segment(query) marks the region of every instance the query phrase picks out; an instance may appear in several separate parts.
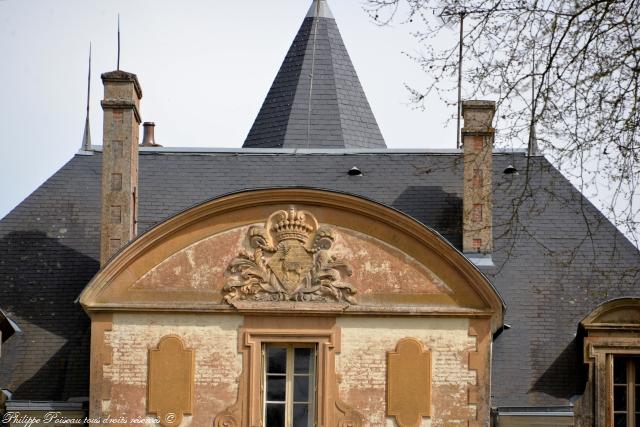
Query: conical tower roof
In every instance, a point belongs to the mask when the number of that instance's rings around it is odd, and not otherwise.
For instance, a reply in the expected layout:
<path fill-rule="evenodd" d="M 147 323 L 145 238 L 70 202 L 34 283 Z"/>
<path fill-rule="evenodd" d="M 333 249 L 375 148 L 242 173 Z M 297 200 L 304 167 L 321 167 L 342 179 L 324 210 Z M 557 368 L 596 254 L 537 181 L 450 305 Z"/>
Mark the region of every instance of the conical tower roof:
<path fill-rule="evenodd" d="M 349 56 L 333 16 L 325 0 L 314 0 L 281 66 L 243 146 L 250 148 L 387 148 Z"/>

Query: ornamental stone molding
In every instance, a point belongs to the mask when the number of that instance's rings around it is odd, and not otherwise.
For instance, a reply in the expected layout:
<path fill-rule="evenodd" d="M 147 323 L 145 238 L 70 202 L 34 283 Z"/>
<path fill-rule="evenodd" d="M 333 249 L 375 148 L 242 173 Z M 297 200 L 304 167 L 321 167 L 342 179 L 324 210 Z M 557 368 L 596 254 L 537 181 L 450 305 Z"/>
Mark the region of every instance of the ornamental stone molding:
<path fill-rule="evenodd" d="M 420 427 L 423 417 L 431 416 L 431 353 L 425 349 L 422 343 L 414 338 L 404 338 L 398 342 L 395 351 L 387 352 L 387 416 L 394 417 L 399 427 Z"/>
<path fill-rule="evenodd" d="M 287 301 L 310 302 L 344 302 L 356 305 L 356 289 L 342 278 L 352 275 L 352 269 L 346 262 L 331 254 L 330 250 L 335 240 L 333 229 L 326 225 L 319 225 L 315 217 L 310 212 L 292 207 L 288 210 L 279 210 L 271 214 L 264 225 L 252 226 L 247 233 L 248 248 L 240 253 L 229 265 L 226 272 L 227 280 L 223 289 L 223 297 L 226 302 L 232 304 L 238 301 Z"/>
<path fill-rule="evenodd" d="M 174 335 L 168 335 L 161 339 L 156 349 L 149 349 L 148 362 L 148 412 L 159 416 L 161 427 L 174 427 L 181 424 L 184 414 L 191 414 L 193 410 L 194 380 L 195 366 L 195 350 L 186 347 L 181 337 Z"/>

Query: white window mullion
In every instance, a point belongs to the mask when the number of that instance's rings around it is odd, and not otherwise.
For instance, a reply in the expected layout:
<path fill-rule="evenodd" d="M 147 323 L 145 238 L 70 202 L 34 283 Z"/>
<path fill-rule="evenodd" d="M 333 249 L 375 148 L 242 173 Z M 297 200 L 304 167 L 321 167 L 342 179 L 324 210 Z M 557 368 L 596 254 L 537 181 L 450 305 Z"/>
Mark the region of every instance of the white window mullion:
<path fill-rule="evenodd" d="M 286 376 L 286 427 L 293 427 L 293 387 L 294 383 L 293 379 L 294 365 L 294 351 L 292 345 L 288 345 L 287 348 Z"/>

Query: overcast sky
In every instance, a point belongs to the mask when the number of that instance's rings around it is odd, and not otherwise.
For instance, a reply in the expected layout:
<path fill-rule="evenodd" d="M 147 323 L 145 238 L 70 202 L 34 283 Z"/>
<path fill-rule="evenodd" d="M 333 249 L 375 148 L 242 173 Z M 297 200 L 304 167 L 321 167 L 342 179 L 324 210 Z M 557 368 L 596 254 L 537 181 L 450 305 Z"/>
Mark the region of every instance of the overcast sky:
<path fill-rule="evenodd" d="M 143 90 L 142 120 L 156 122 L 156 141 L 166 147 L 241 147 L 282 61 L 310 5 L 312 0 L 246 0 L 240 1 L 196 0 L 0 0 L 0 219 L 68 161 L 80 149 L 85 116 L 87 66 L 89 41 L 93 46 L 91 109 L 91 130 L 94 144 L 102 145 L 101 73 L 116 69 L 117 13 L 121 16 L 122 47 L 121 69 L 138 74 Z M 419 54 L 419 49 L 408 25 L 376 26 L 362 8 L 362 0 L 328 0 L 365 91 L 389 148 L 455 148 L 455 122 L 446 120 L 456 112 L 437 99 L 430 99 L 426 111 L 416 110 L 410 105 L 404 83 L 420 88 L 427 86 L 429 79 L 406 54 Z M 457 28 L 437 41 L 448 46 L 457 42 Z M 609 206 L 609 192 L 591 200 L 600 208 Z"/>
<path fill-rule="evenodd" d="M 142 115 L 144 121 L 156 121 L 156 141 L 165 146 L 198 147 L 240 147 L 288 49 L 310 5 L 310 0 L 179 1 L 157 0 L 0 0 L 0 157 L 0 218 L 5 215 L 71 158 L 81 145 L 85 111 L 87 64 L 89 41 L 93 47 L 91 110 L 91 130 L 94 144 L 102 144 L 102 112 L 99 102 L 102 96 L 100 73 L 116 69 L 116 21 L 120 12 L 122 42 L 121 69 L 138 74 L 143 90 Z M 409 105 L 404 82 L 422 86 L 427 78 L 403 52 L 417 53 L 416 43 L 406 26 L 380 27 L 370 21 L 359 0 L 328 0 L 346 45 L 389 148 L 454 148 L 455 128 L 445 126 L 447 115 L 454 113 L 436 101 L 427 112 L 417 111 Z"/>

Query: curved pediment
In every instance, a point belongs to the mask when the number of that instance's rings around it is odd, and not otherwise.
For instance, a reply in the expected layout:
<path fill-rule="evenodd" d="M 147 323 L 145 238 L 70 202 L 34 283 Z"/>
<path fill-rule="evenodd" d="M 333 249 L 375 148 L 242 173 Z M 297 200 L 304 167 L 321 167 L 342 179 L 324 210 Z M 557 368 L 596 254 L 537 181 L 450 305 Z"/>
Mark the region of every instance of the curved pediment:
<path fill-rule="evenodd" d="M 619 298 L 605 302 L 597 307 L 587 316 L 579 323 L 587 330 L 606 329 L 640 329 L 640 298 Z"/>
<path fill-rule="evenodd" d="M 322 313 L 409 315 L 414 314 L 493 316 L 495 328 L 502 320 L 503 304 L 496 291 L 476 267 L 437 233 L 412 219 L 390 208 L 355 196 L 310 189 L 273 189 L 237 193 L 207 202 L 176 215 L 138 238 L 116 255 L 91 281 L 81 295 L 80 301 L 86 310 L 156 310 L 289 313 L 293 310 Z"/>

